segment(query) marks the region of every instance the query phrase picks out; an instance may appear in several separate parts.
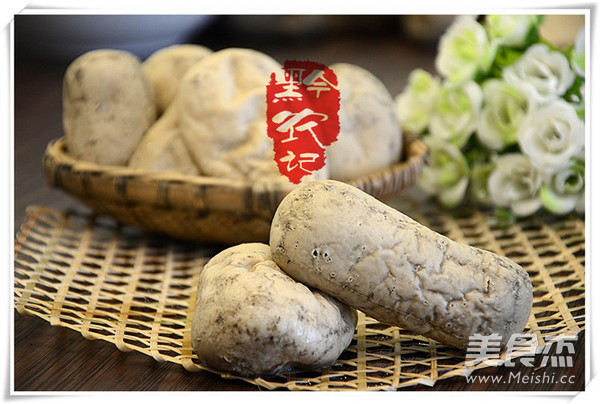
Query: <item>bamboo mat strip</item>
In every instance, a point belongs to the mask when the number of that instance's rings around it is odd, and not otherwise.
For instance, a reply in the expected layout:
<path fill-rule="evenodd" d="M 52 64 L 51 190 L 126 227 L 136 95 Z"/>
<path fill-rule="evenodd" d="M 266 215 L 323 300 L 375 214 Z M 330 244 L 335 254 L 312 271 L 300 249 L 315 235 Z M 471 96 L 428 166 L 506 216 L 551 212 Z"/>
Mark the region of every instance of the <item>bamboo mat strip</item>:
<path fill-rule="evenodd" d="M 79 331 L 85 338 L 105 340 L 126 351 L 139 351 L 157 360 L 180 364 L 188 371 L 210 370 L 199 363 L 191 347 L 191 327 L 198 275 L 209 258 L 219 252 L 219 248 L 176 241 L 165 237 L 151 236 L 101 216 L 91 216 L 73 212 L 59 212 L 43 207 L 31 207 L 16 239 L 15 251 L 14 304 L 19 313 L 37 316 L 53 324 Z M 534 287 L 534 306 L 526 330 L 536 336 L 540 350 L 568 335 L 576 335 L 585 328 L 585 234 L 583 220 L 577 217 L 557 218 L 533 217 L 505 228 L 498 225 L 490 214 L 476 210 L 442 211 L 433 204 L 402 207 L 411 217 L 429 227 L 456 240 L 505 255 L 522 265 L 529 273 Z M 438 344 L 434 341 L 399 328 L 382 324 L 360 312 L 354 341 L 334 364 L 321 372 L 300 372 L 285 374 L 273 379 L 242 379 L 267 389 L 312 390 L 393 390 L 420 384 L 430 386 L 441 380 L 464 376 L 490 365 L 484 362 L 467 366 L 464 352 Z M 225 379 L 236 376 L 221 374 Z"/>

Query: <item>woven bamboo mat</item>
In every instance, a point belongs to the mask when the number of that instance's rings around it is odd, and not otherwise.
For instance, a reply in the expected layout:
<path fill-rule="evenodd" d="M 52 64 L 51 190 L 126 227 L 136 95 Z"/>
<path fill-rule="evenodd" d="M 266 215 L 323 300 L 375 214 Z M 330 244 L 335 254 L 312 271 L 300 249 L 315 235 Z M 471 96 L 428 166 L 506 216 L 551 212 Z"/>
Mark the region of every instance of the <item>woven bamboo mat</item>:
<path fill-rule="evenodd" d="M 145 235 L 136 229 L 118 224 L 110 219 L 73 212 L 62 213 L 43 207 L 30 207 L 16 240 L 15 251 L 14 304 L 19 313 L 38 316 L 51 324 L 75 329 L 88 339 L 101 339 L 114 344 L 122 351 L 137 350 L 158 360 L 178 363 L 189 371 L 208 370 L 198 363 L 190 344 L 190 333 L 197 279 L 202 266 L 219 251 L 218 247 L 192 245 L 164 238 Z M 584 221 L 578 218 L 535 217 L 502 229 L 490 215 L 476 210 L 445 212 L 432 205 L 404 207 L 415 220 L 455 240 L 506 255 L 524 267 L 530 274 L 534 288 L 534 306 L 526 331 L 537 336 L 539 348 L 552 343 L 567 334 L 573 335 L 584 329 L 585 287 L 585 240 Z M 433 385 L 436 381 L 469 374 L 475 370 L 489 366 L 485 361 L 472 366 L 465 364 L 465 353 L 395 327 L 384 325 L 360 313 L 354 340 L 335 364 L 321 372 L 288 374 L 274 379 L 243 379 L 251 383 L 269 389 L 312 390 L 379 390 L 396 389 L 417 384 Z"/>

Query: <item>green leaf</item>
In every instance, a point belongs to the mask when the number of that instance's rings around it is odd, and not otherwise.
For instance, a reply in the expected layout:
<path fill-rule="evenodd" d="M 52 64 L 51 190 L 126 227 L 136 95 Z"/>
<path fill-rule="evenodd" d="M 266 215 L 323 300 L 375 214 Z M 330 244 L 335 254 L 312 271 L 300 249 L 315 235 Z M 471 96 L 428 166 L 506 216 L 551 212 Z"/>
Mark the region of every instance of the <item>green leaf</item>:
<path fill-rule="evenodd" d="M 520 49 L 524 49 L 540 41 L 540 38 L 539 25 L 535 25 L 531 27 L 526 36 L 524 46 Z"/>
<path fill-rule="evenodd" d="M 482 164 L 489 163 L 491 159 L 493 153 L 484 146 L 477 138 L 477 136 L 471 136 L 466 144 L 463 148 L 463 154 L 470 168 L 475 164 Z"/>
<path fill-rule="evenodd" d="M 563 97 L 567 102 L 576 104 L 580 103 L 584 101 L 581 95 L 582 86 L 585 86 L 585 79 L 577 75 L 573 84 L 565 93 Z"/>
<path fill-rule="evenodd" d="M 494 216 L 498 224 L 501 228 L 505 229 L 516 222 L 517 218 L 515 214 L 509 209 L 497 206 L 496 206 L 494 210 Z"/>
<path fill-rule="evenodd" d="M 469 194 L 472 200 L 478 204 L 486 206 L 492 205 L 492 203 L 487 186 L 489 176 L 495 167 L 494 163 L 491 162 L 487 163 L 476 163 L 471 168 L 471 172 Z"/>
<path fill-rule="evenodd" d="M 513 48 L 507 47 L 499 47 L 496 52 L 496 56 L 490 71 L 490 76 L 495 77 L 502 78 L 502 72 L 504 68 L 513 64 L 524 54 L 524 50 L 518 50 Z"/>

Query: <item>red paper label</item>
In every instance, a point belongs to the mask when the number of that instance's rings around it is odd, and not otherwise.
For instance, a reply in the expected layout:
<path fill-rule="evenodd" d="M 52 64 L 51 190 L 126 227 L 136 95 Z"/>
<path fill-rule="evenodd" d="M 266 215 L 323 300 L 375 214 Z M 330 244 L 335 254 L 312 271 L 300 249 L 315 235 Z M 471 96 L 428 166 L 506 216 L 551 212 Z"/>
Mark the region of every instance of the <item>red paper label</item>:
<path fill-rule="evenodd" d="M 308 61 L 286 61 L 282 71 L 272 73 L 267 89 L 267 134 L 274 142 L 275 160 L 281 173 L 289 178 L 292 183 L 298 184 L 303 177 L 317 171 L 325 166 L 325 147 L 336 141 L 340 128 L 339 118 L 340 96 L 337 86 L 337 78 L 331 69 L 319 63 Z"/>

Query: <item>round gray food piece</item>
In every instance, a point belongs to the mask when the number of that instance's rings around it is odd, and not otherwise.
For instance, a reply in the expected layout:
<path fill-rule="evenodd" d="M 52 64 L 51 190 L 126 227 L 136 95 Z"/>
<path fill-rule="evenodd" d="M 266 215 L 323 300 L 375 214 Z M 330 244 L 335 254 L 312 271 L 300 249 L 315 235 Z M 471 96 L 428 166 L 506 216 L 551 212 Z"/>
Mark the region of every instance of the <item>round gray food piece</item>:
<path fill-rule="evenodd" d="M 337 76 L 340 95 L 340 130 L 337 141 L 328 146 L 327 155 L 330 174 L 330 178 L 343 181 L 372 173 L 390 166 L 398 161 L 402 152 L 403 140 L 401 127 L 396 116 L 394 100 L 384 84 L 375 76 L 367 70 L 355 65 L 346 63 L 338 63 L 329 66 Z"/>
<path fill-rule="evenodd" d="M 286 196 L 277 209 L 271 226 L 270 243 L 273 259 L 285 272 L 298 281 L 322 291 L 384 323 L 396 325 L 454 347 L 466 348 L 470 336 L 500 334 L 504 345 L 513 333 L 522 332 L 529 318 L 532 306 L 532 284 L 526 271 L 508 258 L 456 242 L 433 231 L 354 187 L 332 180 L 322 180 L 301 185 Z"/>
<path fill-rule="evenodd" d="M 133 153 L 129 161 L 129 166 L 151 172 L 170 172 L 188 175 L 199 175 L 200 172 L 194 163 L 182 138 L 178 120 L 179 115 L 176 110 L 176 105 L 174 104 L 167 109 L 164 113 L 148 130 Z"/>
<path fill-rule="evenodd" d="M 144 134 L 156 119 L 156 112 L 154 104 L 152 87 L 142 70 L 139 58 L 125 51 L 101 49 L 89 52 L 81 56 L 71 63 L 65 74 L 63 86 L 63 123 L 68 151 L 75 158 L 104 165 L 125 165 Z"/>
<path fill-rule="evenodd" d="M 248 49 L 228 48 L 208 55 L 191 67 L 183 77 L 175 99 L 179 112 L 183 140 L 187 145 L 193 159 L 202 172 L 209 176 L 254 181 L 267 177 L 281 177 L 274 159 L 273 144 L 267 135 L 266 108 L 266 86 L 269 81 L 271 73 L 281 69 L 280 65 L 272 58 L 260 52 Z"/>
<path fill-rule="evenodd" d="M 142 67 L 144 72 L 149 79 L 154 89 L 156 106 L 159 113 L 164 112 L 174 99 L 181 80 L 184 74 L 196 63 L 206 56 L 212 53 L 212 50 L 200 45 L 192 44 L 178 44 L 162 48 L 152 54 L 143 62 Z"/>
<path fill-rule="evenodd" d="M 216 370 L 248 377 L 269 377 L 294 368 L 316 369 L 331 365 L 352 341 L 357 319 L 356 311 L 319 291 L 313 290 L 287 276 L 272 260 L 269 246 L 261 243 L 248 243 L 231 247 L 214 256 L 205 266 L 199 278 L 195 310 L 192 325 L 192 347 L 202 362 Z"/>

